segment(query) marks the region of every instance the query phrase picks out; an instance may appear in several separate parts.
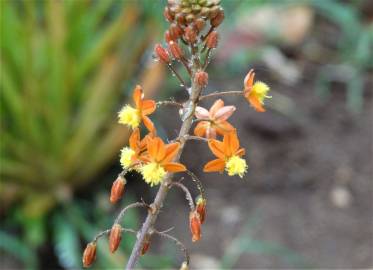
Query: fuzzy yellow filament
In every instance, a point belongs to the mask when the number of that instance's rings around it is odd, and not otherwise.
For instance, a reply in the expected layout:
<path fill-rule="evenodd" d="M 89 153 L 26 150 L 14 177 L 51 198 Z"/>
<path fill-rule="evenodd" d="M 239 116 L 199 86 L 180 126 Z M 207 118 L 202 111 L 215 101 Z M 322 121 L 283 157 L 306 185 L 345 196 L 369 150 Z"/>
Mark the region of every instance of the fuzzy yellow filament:
<path fill-rule="evenodd" d="M 118 114 L 120 124 L 124 124 L 129 126 L 134 129 L 134 128 L 138 127 L 141 121 L 140 111 L 134 108 L 129 105 L 125 105 L 120 111 Z"/>
<path fill-rule="evenodd" d="M 245 173 L 246 172 L 248 167 L 245 160 L 235 155 L 228 159 L 225 165 L 225 169 L 227 172 L 229 176 L 238 175 L 242 178 Z"/>
<path fill-rule="evenodd" d="M 162 166 L 155 162 L 151 162 L 141 167 L 140 170 L 146 183 L 150 184 L 150 186 L 158 185 L 163 179 L 165 177 L 166 173 L 166 172 Z"/>
<path fill-rule="evenodd" d="M 254 96 L 263 104 L 264 100 L 264 98 L 270 98 L 272 97 L 267 95 L 270 89 L 268 85 L 266 83 L 259 81 L 257 81 L 253 86 L 250 94 Z"/>
<path fill-rule="evenodd" d="M 135 151 L 128 147 L 124 147 L 121 151 L 120 162 L 124 170 L 125 169 L 126 169 L 132 165 L 132 158 L 135 154 Z"/>

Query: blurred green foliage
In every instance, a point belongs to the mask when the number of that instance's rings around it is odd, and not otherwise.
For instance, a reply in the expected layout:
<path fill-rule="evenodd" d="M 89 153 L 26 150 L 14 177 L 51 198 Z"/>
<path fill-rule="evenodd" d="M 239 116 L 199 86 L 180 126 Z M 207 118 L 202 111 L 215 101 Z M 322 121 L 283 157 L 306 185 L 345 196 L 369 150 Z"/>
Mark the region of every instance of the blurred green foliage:
<path fill-rule="evenodd" d="M 102 224 L 94 219 L 95 228 L 82 218 L 89 207 L 83 208 L 80 201 L 73 201 L 74 190 L 88 185 L 117 155 L 127 138 L 127 130 L 116 124 L 116 112 L 123 101 L 123 88 L 130 91 L 138 78 L 146 81 L 151 74 L 143 72 L 143 57 L 160 31 L 162 6 L 152 3 L 144 5 L 145 2 L 108 0 L 103 1 L 83 0 L 49 1 L 27 0 L 2 0 L 0 4 L 0 48 L 1 52 L 0 63 L 0 130 L 1 134 L 0 149 L 0 199 L 2 222 L 0 249 L 12 254 L 30 268 L 37 268 L 38 263 L 37 248 L 52 238 L 61 265 L 65 268 L 81 268 L 81 252 L 80 239 L 88 242 Z M 100 265 L 113 265 L 114 260 L 110 259 L 110 263 Z M 128 219 L 137 220 L 136 216 Z"/>

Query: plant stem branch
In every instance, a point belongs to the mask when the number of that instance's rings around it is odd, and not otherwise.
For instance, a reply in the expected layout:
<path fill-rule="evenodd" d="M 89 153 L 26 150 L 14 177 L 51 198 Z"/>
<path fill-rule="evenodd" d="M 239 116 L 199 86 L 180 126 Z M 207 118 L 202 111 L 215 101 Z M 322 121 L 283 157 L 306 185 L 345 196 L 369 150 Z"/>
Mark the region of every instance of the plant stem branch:
<path fill-rule="evenodd" d="M 187 187 L 182 184 L 183 183 L 177 182 L 172 182 L 170 185 L 170 187 L 176 186 L 183 190 L 185 194 L 186 198 L 191 209 L 191 211 L 194 211 L 195 207 L 192 195 L 191 194 Z"/>
<path fill-rule="evenodd" d="M 120 223 L 120 222 L 124 215 L 126 211 L 132 208 L 141 207 L 145 207 L 149 209 L 151 207 L 146 204 L 147 203 L 141 202 L 135 202 L 137 203 L 133 203 L 129 205 L 122 209 L 118 216 L 117 217 L 114 223 L 115 224 Z"/>
<path fill-rule="evenodd" d="M 185 82 L 181 76 L 172 65 L 173 64 L 167 64 L 167 66 L 171 71 L 174 75 L 175 73 L 175 75 L 180 82 L 181 86 L 186 90 L 188 91 L 187 87 Z"/>
<path fill-rule="evenodd" d="M 176 107 L 183 108 L 183 104 L 177 102 L 172 100 L 166 100 L 164 101 L 160 101 L 156 103 L 157 106 L 168 105 L 174 106 Z"/>
<path fill-rule="evenodd" d="M 199 99 L 200 101 L 205 99 L 207 98 L 220 96 L 231 95 L 243 95 L 243 91 L 224 91 L 222 92 L 216 92 L 202 96 Z"/>
<path fill-rule="evenodd" d="M 164 232 L 159 232 L 155 230 L 153 232 L 163 237 L 167 238 L 172 241 L 181 248 L 181 249 L 184 254 L 185 260 L 187 264 L 188 265 L 189 265 L 190 259 L 189 253 L 187 249 L 183 243 L 173 236 L 170 235 Z"/>

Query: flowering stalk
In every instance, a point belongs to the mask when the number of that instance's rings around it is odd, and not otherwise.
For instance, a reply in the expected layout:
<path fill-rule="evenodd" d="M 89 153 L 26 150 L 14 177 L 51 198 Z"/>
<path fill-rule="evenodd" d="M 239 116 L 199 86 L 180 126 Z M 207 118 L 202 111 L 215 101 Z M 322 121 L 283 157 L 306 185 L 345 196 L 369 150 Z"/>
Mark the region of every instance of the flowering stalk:
<path fill-rule="evenodd" d="M 182 88 L 187 90 L 189 96 L 188 100 L 179 103 L 171 99 L 157 102 L 145 98 L 140 84 L 135 87 L 133 95 L 133 105 L 125 105 L 118 115 L 120 123 L 134 129 L 129 139 L 129 146 L 122 149 L 120 160 L 123 170 L 114 182 L 111 190 L 110 201 L 114 203 L 118 202 L 124 194 L 126 181 L 125 174 L 129 171 L 135 171 L 141 174 L 144 181 L 151 187 L 159 185 L 159 189 L 153 202 L 149 205 L 143 202 L 134 203 L 122 209 L 115 221 L 112 228 L 99 234 L 87 248 L 83 258 L 84 267 L 91 265 L 96 255 L 96 241 L 103 235 L 109 234 L 110 251 L 115 252 L 120 244 L 123 230 L 136 233 L 137 239 L 127 263 L 126 269 L 134 269 L 140 256 L 145 255 L 151 245 L 152 235 L 157 234 L 169 239 L 181 247 L 185 255 L 185 260 L 182 265 L 182 269 L 189 269 L 189 254 L 185 247 L 180 241 L 164 232 L 160 232 L 155 229 L 155 224 L 168 192 L 174 186 L 181 188 L 185 194 L 190 206 L 189 219 L 189 226 L 193 242 L 200 240 L 202 235 L 202 225 L 206 218 L 206 206 L 207 202 L 202 182 L 185 165 L 180 163 L 180 157 L 188 140 L 198 140 L 207 144 L 216 158 L 206 163 L 204 167 L 204 172 L 226 172 L 228 176 L 236 176 L 243 178 L 248 168 L 245 158 L 245 149 L 241 148 L 236 129 L 227 120 L 236 112 L 236 107 L 231 105 L 225 105 L 222 99 L 216 100 L 209 110 L 199 106 L 199 102 L 206 98 L 229 95 L 242 95 L 257 112 L 264 112 L 264 99 L 268 97 L 269 87 L 262 82 L 254 82 L 255 71 L 250 70 L 244 80 L 243 91 L 217 92 L 210 94 L 202 95 L 203 90 L 207 86 L 209 77 L 206 71 L 213 51 L 218 45 L 218 36 L 217 29 L 224 19 L 224 12 L 220 5 L 220 0 L 169 0 L 164 12 L 165 19 L 170 22 L 170 26 L 165 35 L 166 46 L 156 43 L 154 50 L 155 57 L 167 66 L 171 72 L 178 80 Z M 182 122 L 177 138 L 166 144 L 157 134 L 157 129 L 149 117 L 160 105 L 172 105 L 179 109 Z M 127 210 L 135 207 L 144 207 L 148 209 L 148 215 L 138 232 L 128 229 L 123 229 L 120 223 Z M 173 181 L 174 173 L 186 172 L 196 185 L 199 194 L 194 203 L 192 193 L 182 183 Z M 190 88 L 187 85 L 187 81 L 177 72 L 176 63 L 181 64 L 186 70 L 189 77 Z M 142 138 L 139 128 L 143 124 L 149 133 Z"/>

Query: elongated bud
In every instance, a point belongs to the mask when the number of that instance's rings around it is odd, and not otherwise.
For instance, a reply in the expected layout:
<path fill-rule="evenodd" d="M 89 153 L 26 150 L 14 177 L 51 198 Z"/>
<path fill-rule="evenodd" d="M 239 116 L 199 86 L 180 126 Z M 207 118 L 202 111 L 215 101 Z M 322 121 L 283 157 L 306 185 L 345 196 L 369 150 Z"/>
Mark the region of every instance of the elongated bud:
<path fill-rule="evenodd" d="M 196 210 L 200 216 L 200 217 L 201 224 L 203 224 L 205 220 L 206 214 L 206 205 L 207 201 L 200 195 L 199 195 L 196 200 Z"/>
<path fill-rule="evenodd" d="M 176 22 L 180 25 L 185 25 L 186 23 L 185 15 L 183 14 L 177 14 L 175 17 Z"/>
<path fill-rule="evenodd" d="M 165 7 L 164 12 L 164 16 L 168 22 L 172 22 L 174 18 L 169 8 L 170 7 Z"/>
<path fill-rule="evenodd" d="M 123 195 L 125 190 L 126 180 L 122 176 L 118 176 L 118 178 L 114 181 L 111 189 L 110 200 L 111 203 L 116 203 Z"/>
<path fill-rule="evenodd" d="M 189 220 L 190 222 L 190 229 L 192 236 L 192 241 L 195 242 L 201 239 L 201 222 L 200 217 L 197 211 L 192 211 L 190 214 Z"/>
<path fill-rule="evenodd" d="M 172 38 L 174 40 L 178 39 L 183 33 L 183 31 L 181 27 L 175 23 L 172 23 L 170 26 L 169 30 Z"/>
<path fill-rule="evenodd" d="M 187 262 L 185 261 L 184 261 L 181 266 L 180 269 L 181 270 L 189 270 L 189 266 Z"/>
<path fill-rule="evenodd" d="M 220 25 L 223 21 L 225 17 L 223 9 L 219 9 L 219 10 L 216 16 L 214 17 L 210 20 L 210 24 L 214 27 L 216 27 Z"/>
<path fill-rule="evenodd" d="M 192 26 L 189 26 L 185 28 L 184 32 L 184 36 L 186 41 L 191 44 L 195 43 L 197 39 L 197 34 L 195 30 Z"/>
<path fill-rule="evenodd" d="M 87 267 L 91 266 L 94 261 L 95 261 L 96 257 L 96 242 L 90 242 L 92 243 L 88 243 L 83 253 L 82 261 L 83 263 L 83 267 Z"/>
<path fill-rule="evenodd" d="M 195 84 L 196 82 L 199 86 L 204 87 L 208 84 L 208 73 L 205 72 L 200 70 L 195 73 L 195 79 L 194 77 Z"/>
<path fill-rule="evenodd" d="M 143 246 L 141 250 L 141 255 L 145 255 L 149 249 L 150 245 L 150 237 L 148 236 L 146 236 L 144 240 Z"/>
<path fill-rule="evenodd" d="M 174 41 L 170 41 L 169 44 L 169 49 L 174 58 L 179 59 L 181 59 L 183 56 L 183 52 L 179 45 L 175 42 Z"/>
<path fill-rule="evenodd" d="M 166 30 L 164 36 L 165 41 L 168 43 L 173 40 L 169 31 L 170 30 Z"/>
<path fill-rule="evenodd" d="M 206 46 L 211 49 L 216 48 L 218 43 L 218 33 L 215 31 L 212 32 L 207 36 L 206 41 Z"/>
<path fill-rule="evenodd" d="M 110 232 L 109 241 L 109 248 L 112 253 L 114 253 L 118 248 L 121 241 L 121 237 L 122 229 L 120 225 L 118 224 L 114 224 Z"/>
<path fill-rule="evenodd" d="M 205 20 L 201 18 L 199 18 L 195 20 L 195 25 L 198 30 L 198 31 L 202 31 L 205 26 Z"/>
<path fill-rule="evenodd" d="M 170 56 L 168 52 L 165 48 L 163 48 L 161 44 L 156 44 L 155 47 L 154 51 L 156 56 L 162 61 L 166 63 L 169 63 L 170 61 Z"/>

